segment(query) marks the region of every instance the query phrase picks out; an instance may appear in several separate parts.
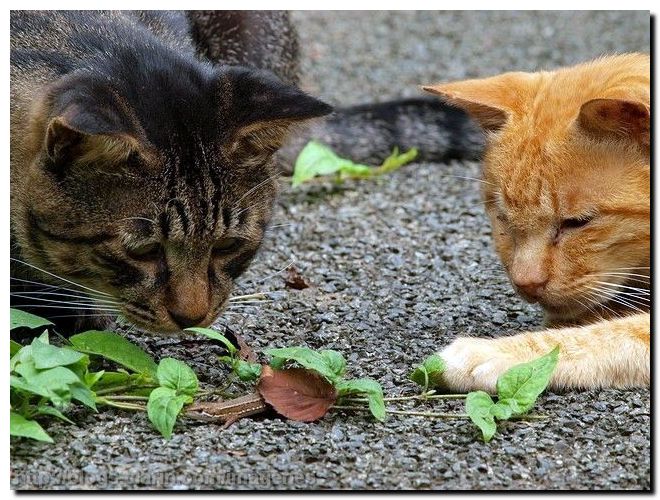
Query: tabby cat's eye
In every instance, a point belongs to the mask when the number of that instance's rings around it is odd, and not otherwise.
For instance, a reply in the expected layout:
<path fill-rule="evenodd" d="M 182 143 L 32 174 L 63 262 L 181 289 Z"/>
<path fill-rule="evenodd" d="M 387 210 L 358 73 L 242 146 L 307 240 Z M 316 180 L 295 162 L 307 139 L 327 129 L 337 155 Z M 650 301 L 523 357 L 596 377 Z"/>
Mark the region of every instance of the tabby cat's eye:
<path fill-rule="evenodd" d="M 215 243 L 213 247 L 213 251 L 214 255 L 219 255 L 226 254 L 236 249 L 240 245 L 240 240 L 236 238 L 222 238 Z"/>
<path fill-rule="evenodd" d="M 128 255 L 132 258 L 145 261 L 150 260 L 154 260 L 159 259 L 162 254 L 162 246 L 159 242 L 154 242 L 137 247 L 133 248 L 127 250 Z"/>

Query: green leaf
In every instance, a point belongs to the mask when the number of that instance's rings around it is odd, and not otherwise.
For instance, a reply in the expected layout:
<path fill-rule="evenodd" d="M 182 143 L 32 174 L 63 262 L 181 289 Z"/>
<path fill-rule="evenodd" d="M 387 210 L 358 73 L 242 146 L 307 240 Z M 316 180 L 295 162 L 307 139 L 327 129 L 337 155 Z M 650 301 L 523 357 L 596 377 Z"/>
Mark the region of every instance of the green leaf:
<path fill-rule="evenodd" d="M 10 339 L 10 357 L 12 357 L 20 351 L 23 347 L 21 344 Z"/>
<path fill-rule="evenodd" d="M 84 374 L 83 379 L 86 386 L 90 388 L 97 384 L 105 374 L 105 371 L 100 371 L 98 372 L 89 372 Z"/>
<path fill-rule="evenodd" d="M 157 370 L 157 380 L 161 386 L 175 390 L 179 394 L 184 394 L 189 396 L 193 396 L 197 392 L 199 385 L 197 377 L 193 370 L 189 366 L 183 362 L 173 358 L 165 358 L 160 361 Z"/>
<path fill-rule="evenodd" d="M 153 390 L 150 395 L 147 405 L 147 411 L 148 417 L 156 429 L 167 439 L 171 437 L 173 428 L 177 417 L 181 411 L 185 403 L 189 400 L 189 396 L 185 395 L 177 395 L 174 389 L 164 387 L 160 387 Z"/>
<path fill-rule="evenodd" d="M 483 391 L 477 391 L 468 393 L 465 406 L 467 414 L 474 424 L 480 428 L 484 441 L 489 443 L 496 431 L 496 424 L 491 409 L 495 404 L 489 394 Z"/>
<path fill-rule="evenodd" d="M 10 412 L 10 435 L 30 438 L 35 440 L 53 443 L 53 439 L 46 433 L 39 423 L 33 420 L 29 420 L 19 414 L 14 412 Z"/>
<path fill-rule="evenodd" d="M 409 378 L 414 382 L 423 387 L 434 387 L 441 384 L 441 376 L 446 367 L 444 360 L 439 355 L 435 354 L 426 358 L 424 362 L 415 369 L 411 374 Z"/>
<path fill-rule="evenodd" d="M 499 420 L 506 420 L 510 418 L 513 414 L 512 407 L 505 402 L 498 401 L 498 402 L 494 404 L 490 408 L 490 414 Z"/>
<path fill-rule="evenodd" d="M 413 148 L 404 153 L 400 154 L 398 148 L 394 148 L 392 153 L 383 163 L 378 169 L 378 174 L 382 175 L 382 174 L 391 172 L 412 161 L 418 156 L 418 149 Z"/>
<path fill-rule="evenodd" d="M 30 329 L 34 329 L 54 324 L 48 320 L 27 312 L 16 309 L 10 308 L 10 331 L 16 328 L 25 327 Z"/>
<path fill-rule="evenodd" d="M 295 347 L 272 349 L 268 349 L 264 352 L 273 358 L 271 366 L 278 369 L 282 367 L 286 361 L 294 361 L 304 367 L 315 371 L 334 384 L 339 378 L 336 372 L 336 366 L 332 366 L 336 361 L 332 355 L 324 357 L 321 353 L 308 348 L 299 346 Z"/>
<path fill-rule="evenodd" d="M 43 369 L 52 368 L 58 366 L 65 366 L 73 364 L 81 360 L 85 355 L 81 353 L 65 347 L 59 347 L 44 343 L 38 339 L 34 339 L 32 343 L 32 355 L 36 369 Z"/>
<path fill-rule="evenodd" d="M 15 371 L 23 378 L 14 377 L 10 377 L 10 385 L 16 388 L 34 393 L 47 398 L 58 408 L 62 408 L 69 404 L 72 397 L 72 391 L 71 389 L 73 384 L 81 384 L 80 380 L 76 374 L 67 368 L 63 367 L 56 367 L 44 370 L 37 370 L 32 362 L 25 362 L 18 364 Z"/>
<path fill-rule="evenodd" d="M 354 379 L 343 381 L 339 381 L 336 386 L 337 393 L 340 397 L 345 396 L 363 394 L 367 397 L 369 408 L 374 417 L 380 421 L 386 420 L 386 412 L 383 393 L 381 385 L 373 379 L 365 378 Z"/>
<path fill-rule="evenodd" d="M 285 364 L 287 363 L 287 359 L 282 357 L 283 358 L 273 357 L 270 362 L 270 366 L 274 369 L 279 370 L 283 369 Z"/>
<path fill-rule="evenodd" d="M 296 187 L 305 182 L 317 176 L 331 175 L 342 172 L 353 174 L 368 174 L 372 168 L 366 165 L 355 164 L 349 160 L 337 156 L 330 148 L 316 141 L 310 141 L 301 151 L 295 163 L 292 181 L 292 186 Z"/>
<path fill-rule="evenodd" d="M 67 417 L 61 412 L 57 409 L 51 406 L 43 405 L 39 405 L 36 409 L 37 414 L 44 415 L 52 416 L 59 419 L 71 424 L 75 425 L 75 423 Z"/>
<path fill-rule="evenodd" d="M 147 374 L 154 378 L 156 377 L 157 366 L 153 359 L 141 349 L 121 336 L 115 333 L 106 331 L 96 331 L 93 330 L 72 336 L 70 340 L 76 350 L 89 354 L 99 355 L 115 362 L 135 372 Z"/>
<path fill-rule="evenodd" d="M 225 346 L 231 355 L 235 354 L 238 350 L 225 336 L 218 332 L 212 329 L 208 328 L 194 327 L 185 329 L 185 331 L 189 331 L 197 333 L 218 341 L 225 345 Z"/>
<path fill-rule="evenodd" d="M 72 399 L 74 399 L 89 407 L 96 411 L 95 396 L 93 392 L 86 386 L 82 383 L 77 383 L 70 386 L 71 394 Z"/>
<path fill-rule="evenodd" d="M 248 382 L 256 380 L 260 377 L 262 369 L 261 364 L 249 362 L 237 359 L 234 364 L 233 368 L 236 374 L 240 380 Z"/>
<path fill-rule="evenodd" d="M 104 391 L 116 387 L 118 388 L 132 385 L 136 385 L 145 380 L 145 375 L 141 374 L 131 374 L 124 372 L 103 372 L 100 378 L 94 384 L 88 384 L 89 387 L 94 389 L 97 392 L 102 390 Z"/>
<path fill-rule="evenodd" d="M 335 374 L 337 378 L 341 377 L 345 374 L 346 368 L 346 361 L 342 355 L 342 354 L 337 351 L 333 350 L 323 350 L 319 353 L 325 361 L 327 365 Z"/>
<path fill-rule="evenodd" d="M 517 365 L 513 367 L 501 375 L 497 381 L 498 400 L 511 399 L 517 403 L 516 414 L 526 413 L 532 408 L 539 395 L 544 391 L 548 384 L 558 361 L 559 347 L 557 346 L 552 351 L 545 355 L 530 362 Z"/>
<path fill-rule="evenodd" d="M 378 395 L 378 394 L 369 393 L 367 396 L 368 400 L 369 408 L 373 416 L 378 420 L 382 422 L 386 420 L 386 411 L 385 407 L 383 394 Z"/>
<path fill-rule="evenodd" d="M 423 364 L 419 364 L 410 374 L 409 379 L 424 388 L 427 389 L 429 385 L 429 381 L 428 372 Z"/>

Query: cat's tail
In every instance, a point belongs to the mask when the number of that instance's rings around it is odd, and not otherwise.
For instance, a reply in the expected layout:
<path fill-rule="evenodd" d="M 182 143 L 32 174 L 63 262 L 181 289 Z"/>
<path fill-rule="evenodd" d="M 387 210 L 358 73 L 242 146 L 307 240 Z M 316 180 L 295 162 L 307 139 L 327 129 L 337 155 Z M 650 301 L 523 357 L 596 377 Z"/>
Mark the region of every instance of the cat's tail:
<path fill-rule="evenodd" d="M 279 157 L 285 171 L 291 172 L 298 154 L 308 141 L 315 140 L 329 146 L 339 155 L 355 162 L 378 165 L 397 147 L 403 152 L 415 147 L 419 153 L 416 161 L 443 162 L 452 159 L 479 159 L 484 145 L 483 133 L 467 114 L 436 99 L 420 97 L 336 109 L 334 113 L 322 121 L 316 122 L 290 140 L 279 152 Z"/>

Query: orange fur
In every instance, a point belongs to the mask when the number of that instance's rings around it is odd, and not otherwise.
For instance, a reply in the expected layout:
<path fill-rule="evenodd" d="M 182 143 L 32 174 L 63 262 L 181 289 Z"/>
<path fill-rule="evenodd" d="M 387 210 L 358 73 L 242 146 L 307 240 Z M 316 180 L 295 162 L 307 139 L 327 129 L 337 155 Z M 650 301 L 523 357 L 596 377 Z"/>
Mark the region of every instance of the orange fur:
<path fill-rule="evenodd" d="M 469 112 L 487 131 L 488 141 L 484 159 L 484 200 L 492 224 L 495 247 L 515 288 L 527 300 L 539 303 L 545 310 L 547 324 L 580 326 L 526 333 L 498 339 L 458 339 L 441 353 L 448 363 L 446 384 L 455 389 L 494 389 L 497 376 L 511 366 L 543 354 L 559 343 L 561 348 L 560 361 L 551 383 L 555 387 L 639 386 L 649 384 L 650 220 L 650 57 L 641 53 L 605 57 L 569 68 L 549 72 L 505 74 L 489 78 L 442 84 L 424 88 Z"/>

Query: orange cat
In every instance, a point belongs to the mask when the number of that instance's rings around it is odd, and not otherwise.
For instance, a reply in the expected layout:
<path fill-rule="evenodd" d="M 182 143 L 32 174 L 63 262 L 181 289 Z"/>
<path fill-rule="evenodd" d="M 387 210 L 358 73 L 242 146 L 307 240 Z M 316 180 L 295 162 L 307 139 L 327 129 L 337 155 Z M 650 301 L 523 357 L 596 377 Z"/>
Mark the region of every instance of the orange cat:
<path fill-rule="evenodd" d="M 488 133 L 484 167 L 483 196 L 492 227 L 496 249 L 517 292 L 528 301 L 540 303 L 546 314 L 547 326 L 556 328 L 493 339 L 459 338 L 440 353 L 446 362 L 445 385 L 454 390 L 482 389 L 494 392 L 497 376 L 514 365 L 543 355 L 559 344 L 561 356 L 550 385 L 555 388 L 625 387 L 649 385 L 650 373 L 650 58 L 640 53 L 606 57 L 558 71 L 531 73 L 513 72 L 493 77 L 423 87 L 448 102 L 469 112 Z"/>

